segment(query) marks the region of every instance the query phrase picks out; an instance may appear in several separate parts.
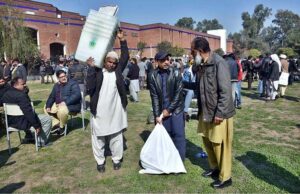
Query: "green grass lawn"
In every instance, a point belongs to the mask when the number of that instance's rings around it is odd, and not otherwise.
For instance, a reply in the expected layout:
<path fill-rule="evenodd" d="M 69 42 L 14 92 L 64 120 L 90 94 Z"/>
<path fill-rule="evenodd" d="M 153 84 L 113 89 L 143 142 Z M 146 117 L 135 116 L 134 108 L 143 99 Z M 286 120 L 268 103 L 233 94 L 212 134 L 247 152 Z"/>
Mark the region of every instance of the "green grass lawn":
<path fill-rule="evenodd" d="M 1 135 L 0 140 L 0 192 L 9 192 L 14 191 L 18 192 L 59 193 L 65 192 L 80 193 L 120 192 L 125 193 L 205 193 L 219 192 L 224 193 L 234 193 L 238 192 L 249 193 L 275 193 L 300 192 L 300 84 L 297 83 L 287 89 L 287 97 L 279 99 L 274 102 L 266 102 L 258 98 L 255 90 L 243 90 L 243 108 L 237 111 L 235 118 L 233 150 L 233 169 L 232 173 L 233 183 L 231 187 L 221 190 L 215 190 L 209 186 L 212 180 L 201 177 L 201 173 L 208 167 L 207 159 L 196 158 L 195 154 L 202 150 L 203 144 L 200 136 L 196 133 L 197 121 L 193 120 L 186 124 L 187 157 L 184 163 L 188 174 L 177 175 L 141 175 L 137 172 L 141 169 L 138 164 L 140 151 L 144 143 L 145 138 L 155 126 L 146 124 L 146 119 L 150 111 L 150 99 L 148 91 L 142 91 L 140 95 L 141 103 L 128 103 L 128 128 L 125 133 L 127 148 L 124 154 L 124 160 L 122 168 L 117 172 L 112 169 L 111 157 L 107 158 L 106 172 L 102 175 L 96 171 L 96 163 L 92 153 L 90 129 L 89 124 L 84 132 L 81 128 L 81 119 L 76 116 L 73 127 L 69 126 L 69 134 L 65 137 L 52 137 L 53 145 L 43 148 L 39 152 L 35 152 L 34 145 L 19 145 L 17 133 L 12 134 L 13 155 L 9 156 L 7 148 L 6 135 Z M 52 87 L 52 84 L 44 85 L 37 83 L 29 83 L 30 95 L 33 101 L 37 112 L 42 113 L 43 107 Z M 86 113 L 86 120 L 87 125 L 90 113 Z"/>

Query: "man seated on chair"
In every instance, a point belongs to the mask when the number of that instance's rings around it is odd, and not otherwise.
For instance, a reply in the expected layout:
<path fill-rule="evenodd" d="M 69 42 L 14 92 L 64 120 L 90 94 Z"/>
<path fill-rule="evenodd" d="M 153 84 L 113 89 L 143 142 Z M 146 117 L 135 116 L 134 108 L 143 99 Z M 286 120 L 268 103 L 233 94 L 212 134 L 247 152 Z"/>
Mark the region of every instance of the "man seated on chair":
<path fill-rule="evenodd" d="M 6 127 L 5 126 L 4 120 L 6 120 L 2 118 L 4 118 L 4 112 L 2 100 L 3 95 L 10 89 L 10 85 L 8 84 L 4 78 L 3 73 L 3 72 L 0 68 L 0 130 Z"/>
<path fill-rule="evenodd" d="M 32 106 L 30 98 L 24 91 L 25 86 L 25 82 L 21 77 L 16 77 L 11 80 L 11 88 L 3 95 L 2 100 L 3 103 L 15 104 L 19 106 L 22 111 L 24 115 L 20 116 L 8 116 L 8 126 L 21 130 L 24 130 L 26 134 L 23 143 L 34 143 L 34 137 L 30 129 L 32 126 L 40 137 L 39 146 L 43 146 L 47 144 L 50 133 L 51 125 L 51 117 L 43 114 L 39 115 L 36 114 Z"/>
<path fill-rule="evenodd" d="M 52 118 L 52 132 L 56 132 L 60 135 L 64 135 L 64 128 L 67 123 L 69 113 L 70 114 L 76 114 L 80 112 L 81 108 L 81 95 L 79 86 L 77 82 L 72 80 L 68 80 L 67 77 L 66 72 L 62 70 L 57 70 L 56 74 L 58 81 L 54 86 L 52 91 L 46 103 L 46 108 L 45 113 L 49 114 Z"/>

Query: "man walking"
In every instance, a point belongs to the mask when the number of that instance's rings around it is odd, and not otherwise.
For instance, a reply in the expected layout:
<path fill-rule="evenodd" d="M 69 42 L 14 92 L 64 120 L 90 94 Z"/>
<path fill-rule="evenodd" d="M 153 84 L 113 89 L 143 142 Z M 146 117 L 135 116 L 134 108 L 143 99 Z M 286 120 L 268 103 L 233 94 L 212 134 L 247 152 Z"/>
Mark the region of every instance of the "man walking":
<path fill-rule="evenodd" d="M 123 156 L 123 129 L 127 128 L 127 114 L 126 110 L 127 102 L 126 88 L 123 79 L 122 73 L 126 66 L 129 59 L 129 54 L 126 40 L 124 39 L 124 35 L 122 31 L 119 31 L 117 35 L 120 41 L 121 49 L 121 54 L 120 61 L 116 52 L 112 51 L 107 53 L 104 63 L 103 68 L 99 68 L 95 67 L 93 58 L 88 58 L 87 63 L 89 66 L 87 80 L 87 91 L 91 99 L 91 105 L 90 107 L 92 115 L 90 120 L 92 132 L 92 148 L 97 164 L 97 170 L 101 173 L 105 172 L 105 147 L 106 141 L 108 141 L 112 156 L 114 170 L 119 170 L 121 167 L 121 163 Z"/>
<path fill-rule="evenodd" d="M 156 123 L 161 123 L 165 128 L 169 134 L 173 141 L 183 161 L 185 158 L 186 147 L 184 126 L 185 128 L 184 115 L 184 97 L 183 92 L 182 79 L 181 74 L 177 71 L 170 67 L 170 54 L 164 52 L 160 52 L 155 55 L 155 59 L 158 65 L 158 67 L 152 74 L 150 78 L 150 92 L 154 117 L 156 118 Z"/>
<path fill-rule="evenodd" d="M 187 84 L 187 87 L 191 89 L 196 89 L 198 101 L 199 115 L 199 120 L 198 131 L 202 137 L 207 152 L 210 169 L 201 175 L 205 177 L 211 177 L 217 179 L 210 185 L 215 188 L 222 188 L 232 184 L 231 174 L 232 156 L 233 120 L 233 116 L 235 113 L 231 92 L 230 69 L 224 60 L 218 54 L 211 52 L 208 41 L 202 37 L 198 37 L 193 40 L 191 47 L 192 54 L 195 60 L 195 64 L 193 70 L 197 75 L 196 79 L 196 83 Z"/>

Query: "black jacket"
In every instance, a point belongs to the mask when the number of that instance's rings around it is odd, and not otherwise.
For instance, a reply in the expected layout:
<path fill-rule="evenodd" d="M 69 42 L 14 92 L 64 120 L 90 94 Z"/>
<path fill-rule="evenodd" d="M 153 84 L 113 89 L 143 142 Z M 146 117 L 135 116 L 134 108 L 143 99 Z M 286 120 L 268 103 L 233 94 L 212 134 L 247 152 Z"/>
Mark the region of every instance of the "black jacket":
<path fill-rule="evenodd" d="M 79 63 L 74 63 L 68 70 L 68 75 L 69 79 L 74 79 L 72 80 L 77 81 L 78 84 L 84 84 L 85 76 L 85 69 L 84 65 L 83 65 Z"/>
<path fill-rule="evenodd" d="M 228 64 L 230 68 L 231 81 L 238 81 L 238 70 L 239 70 L 237 62 L 232 58 L 231 57 L 227 57 L 226 60 L 226 61 Z"/>
<path fill-rule="evenodd" d="M 127 76 L 130 80 L 135 80 L 139 79 L 139 70 L 140 70 L 138 66 L 139 65 L 133 64 L 131 64 L 129 68 L 129 70 Z"/>
<path fill-rule="evenodd" d="M 212 122 L 215 116 L 225 119 L 232 117 L 235 113 L 235 109 L 233 104 L 231 83 L 230 78 L 230 69 L 223 58 L 221 58 L 217 53 L 212 53 L 208 60 L 208 62 L 203 65 L 199 66 L 193 66 L 193 70 L 196 74 L 196 83 L 184 83 L 184 86 L 189 89 L 195 89 L 197 94 L 199 114 L 203 113 L 203 122 Z"/>
<path fill-rule="evenodd" d="M 8 84 L 6 83 L 2 86 L 0 86 L 0 106 L 4 106 L 3 105 L 2 99 L 4 95 L 7 91 L 11 89 L 11 86 Z"/>
<path fill-rule="evenodd" d="M 69 112 L 76 113 L 80 112 L 81 108 L 81 95 L 79 86 L 76 81 L 71 80 L 67 80 L 69 81 L 62 87 L 61 92 L 61 100 L 64 101 L 68 108 Z M 59 83 L 56 83 L 53 88 L 51 93 L 46 103 L 46 108 L 51 108 L 55 102 L 56 100 L 56 92 L 59 86 Z"/>
<path fill-rule="evenodd" d="M 268 79 L 272 80 L 273 81 L 278 81 L 279 79 L 279 64 L 275 61 L 273 61 L 270 65 L 270 70 Z"/>
<path fill-rule="evenodd" d="M 91 112 L 95 117 L 97 113 L 97 107 L 99 95 L 99 93 L 101 89 L 103 80 L 103 75 L 102 68 L 93 67 L 89 67 L 88 71 L 87 80 L 87 92 L 90 96 L 91 101 L 90 105 Z M 124 109 L 126 109 L 127 103 L 126 87 L 122 73 L 124 70 L 126 66 L 129 59 L 129 54 L 128 50 L 127 43 L 126 41 L 120 41 L 121 49 L 121 56 L 118 64 L 115 71 L 116 77 L 116 83 L 117 87 L 121 100 L 122 105 Z"/>
<path fill-rule="evenodd" d="M 24 115 L 22 116 L 8 116 L 8 125 L 12 127 L 14 127 L 21 130 L 28 130 L 32 126 L 35 128 L 41 128 L 41 124 L 39 119 L 37 115 L 34 111 L 31 105 L 31 101 L 28 95 L 24 92 L 18 90 L 12 87 L 4 94 L 4 95 L 2 99 L 3 103 L 8 103 L 17 104 L 20 108 L 22 111 Z"/>
<path fill-rule="evenodd" d="M 183 111 L 184 107 L 184 95 L 183 91 L 182 78 L 180 72 L 176 71 L 172 68 L 168 68 L 169 74 L 167 82 L 167 90 L 170 104 L 168 108 L 167 109 L 169 113 L 179 113 Z M 159 74 L 159 69 L 155 69 L 151 75 L 150 80 L 150 93 L 152 102 L 153 112 L 155 117 L 159 117 L 163 110 L 163 99 L 162 88 L 161 77 Z"/>

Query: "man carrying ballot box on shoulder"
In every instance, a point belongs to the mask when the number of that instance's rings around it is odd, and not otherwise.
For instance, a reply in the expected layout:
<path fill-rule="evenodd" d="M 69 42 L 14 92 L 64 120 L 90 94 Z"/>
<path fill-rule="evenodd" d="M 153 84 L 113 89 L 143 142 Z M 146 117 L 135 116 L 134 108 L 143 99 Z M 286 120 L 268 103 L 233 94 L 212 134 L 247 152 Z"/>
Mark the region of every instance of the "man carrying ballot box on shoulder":
<path fill-rule="evenodd" d="M 156 123 L 160 123 L 164 126 L 174 143 L 181 157 L 182 161 L 185 159 L 186 146 L 185 137 L 185 132 L 184 128 L 185 126 L 183 109 L 184 111 L 184 99 L 182 82 L 181 73 L 170 67 L 170 54 L 163 52 L 159 52 L 155 55 L 155 59 L 159 67 L 151 74 L 150 81 L 150 92 L 154 117 L 156 118 Z"/>
<path fill-rule="evenodd" d="M 103 68 L 99 68 L 95 67 L 94 59 L 90 57 L 86 62 L 89 66 L 87 78 L 87 91 L 91 98 L 90 107 L 92 115 L 90 120 L 92 132 L 92 148 L 97 164 L 97 170 L 101 173 L 105 172 L 105 143 L 108 141 L 112 156 L 113 167 L 115 171 L 121 168 L 121 163 L 123 156 L 123 129 L 127 128 L 127 114 L 126 109 L 127 103 L 126 88 L 123 79 L 122 73 L 126 66 L 129 59 L 128 47 L 122 31 L 120 30 L 117 35 L 118 39 L 120 40 L 121 50 L 121 57 L 119 58 L 116 52 L 112 51 L 108 52 L 104 61 Z"/>

